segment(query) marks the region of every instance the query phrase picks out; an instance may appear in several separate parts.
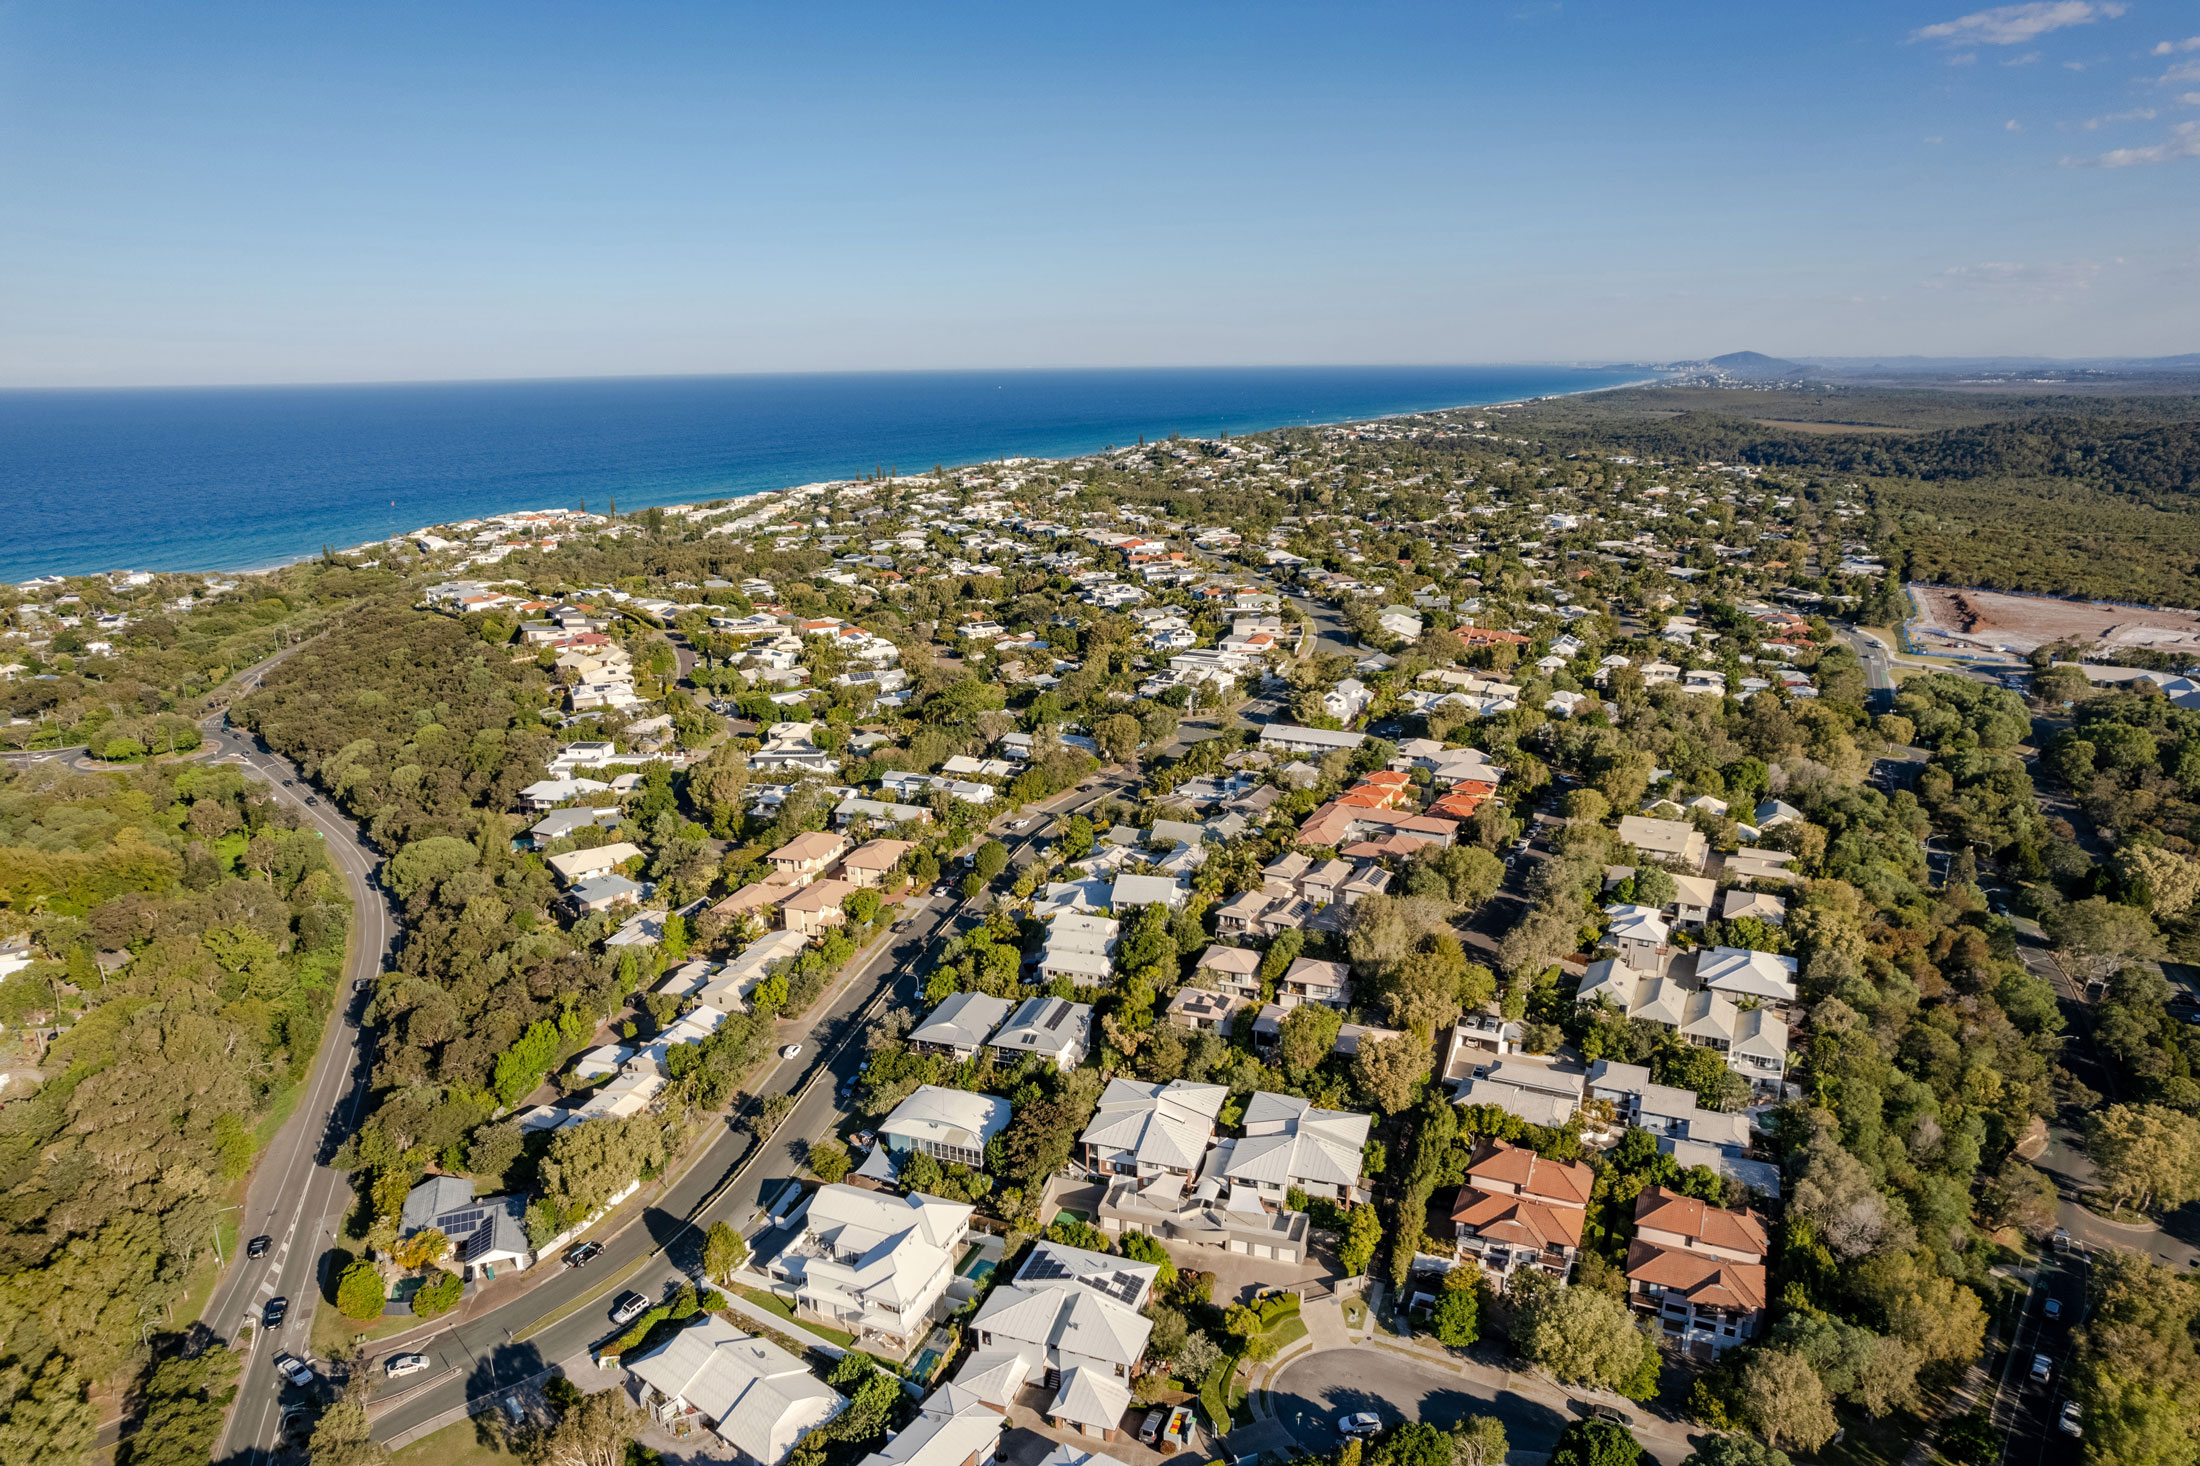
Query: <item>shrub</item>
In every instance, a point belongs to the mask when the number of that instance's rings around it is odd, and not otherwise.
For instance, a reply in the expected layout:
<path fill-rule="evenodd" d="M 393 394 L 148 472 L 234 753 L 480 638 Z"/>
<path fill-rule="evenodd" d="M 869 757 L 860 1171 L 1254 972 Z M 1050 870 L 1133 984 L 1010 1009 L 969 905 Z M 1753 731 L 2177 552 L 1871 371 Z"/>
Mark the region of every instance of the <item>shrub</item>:
<path fill-rule="evenodd" d="M 445 1271 L 438 1270 L 435 1277 L 424 1283 L 413 1295 L 411 1305 L 415 1315 L 424 1318 L 436 1317 L 456 1306 L 463 1294 L 463 1283 L 458 1275 Z"/>

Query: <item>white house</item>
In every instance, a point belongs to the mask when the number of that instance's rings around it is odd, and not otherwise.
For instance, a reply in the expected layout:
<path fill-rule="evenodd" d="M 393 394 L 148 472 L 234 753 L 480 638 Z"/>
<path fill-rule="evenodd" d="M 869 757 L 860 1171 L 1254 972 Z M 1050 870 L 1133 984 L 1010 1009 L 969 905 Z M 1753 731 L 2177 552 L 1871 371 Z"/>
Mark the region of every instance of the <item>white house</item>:
<path fill-rule="evenodd" d="M 1363 1199 L 1359 1186 L 1363 1149 L 1371 1123 L 1370 1116 L 1312 1107 L 1305 1099 L 1258 1090 L 1247 1101 L 1243 1138 L 1224 1142 L 1228 1153 L 1208 1169 L 1237 1187 L 1254 1189 L 1269 1208 L 1280 1208 L 1289 1189 L 1346 1203 Z"/>
<path fill-rule="evenodd" d="M 1093 1024 L 1093 1005 L 1047 996 L 1035 996 L 1024 1001 L 989 1041 L 997 1061 L 1008 1065 L 1031 1053 L 1045 1056 L 1056 1068 L 1065 1070 L 1081 1065 L 1089 1051 Z"/>
<path fill-rule="evenodd" d="M 1175 1081 L 1162 1085 L 1115 1078 L 1104 1090 L 1091 1121 L 1079 1138 L 1088 1171 L 1095 1176 L 1132 1175 L 1147 1179 L 1164 1173 L 1188 1179 L 1199 1171 L 1218 1115 L 1230 1092 L 1226 1086 Z"/>
<path fill-rule="evenodd" d="M 974 1208 L 928 1196 L 896 1196 L 836 1183 L 818 1188 L 789 1221 L 796 1234 L 762 1269 L 793 1295 L 801 1308 L 845 1331 L 879 1333 L 907 1346 L 929 1325 L 934 1306 L 945 1296 Z"/>
<path fill-rule="evenodd" d="M 644 1384 L 643 1402 L 663 1425 L 688 1415 L 697 1416 L 753 1466 L 778 1466 L 805 1435 L 836 1417 L 848 1402 L 812 1375 L 800 1359 L 766 1340 L 748 1335 L 713 1314 L 679 1331 L 658 1348 L 623 1363 Z"/>

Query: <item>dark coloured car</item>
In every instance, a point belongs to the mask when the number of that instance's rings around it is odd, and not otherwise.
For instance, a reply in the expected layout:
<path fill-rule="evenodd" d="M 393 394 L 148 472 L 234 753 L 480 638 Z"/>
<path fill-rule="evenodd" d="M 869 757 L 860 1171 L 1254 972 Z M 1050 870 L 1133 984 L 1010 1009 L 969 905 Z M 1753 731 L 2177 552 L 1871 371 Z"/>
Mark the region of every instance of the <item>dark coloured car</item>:
<path fill-rule="evenodd" d="M 246 1254 L 249 1259 L 258 1259 L 264 1257 L 271 1250 L 272 1240 L 268 1235 L 262 1234 L 251 1239 L 247 1244 Z"/>
<path fill-rule="evenodd" d="M 590 1241 L 568 1251 L 564 1257 L 564 1265 L 568 1268 L 578 1268 L 586 1265 L 603 1251 L 603 1244 L 598 1241 Z"/>
<path fill-rule="evenodd" d="M 317 796 L 307 796 L 304 802 L 310 806 L 318 805 L 319 802 Z"/>
<path fill-rule="evenodd" d="M 287 1297 L 278 1296 L 268 1300 L 263 1309 L 262 1327 L 271 1332 L 280 1329 L 287 1314 L 288 1302 Z"/>

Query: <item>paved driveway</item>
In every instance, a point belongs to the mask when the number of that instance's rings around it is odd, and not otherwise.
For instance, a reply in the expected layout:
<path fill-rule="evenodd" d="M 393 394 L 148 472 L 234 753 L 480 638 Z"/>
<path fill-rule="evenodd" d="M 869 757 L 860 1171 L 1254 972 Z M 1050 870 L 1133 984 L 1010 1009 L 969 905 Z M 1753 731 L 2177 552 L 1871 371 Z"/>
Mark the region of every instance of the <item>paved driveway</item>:
<path fill-rule="evenodd" d="M 1470 1415 L 1494 1415 L 1504 1424 L 1512 1451 L 1549 1452 L 1564 1427 L 1587 1410 L 1576 1402 L 1553 1403 L 1507 1388 L 1494 1389 L 1434 1362 L 1369 1343 L 1358 1347 L 1320 1350 L 1287 1363 L 1268 1386 L 1271 1407 L 1276 1417 L 1308 1452 L 1328 1453 L 1338 1446 L 1335 1422 L 1342 1415 L 1372 1411 L 1389 1427 L 1416 1420 L 1447 1429 Z M 1682 1428 L 1660 1421 L 1645 1421 L 1637 1434 L 1650 1457 L 1668 1466 L 1676 1466 L 1692 1449 Z"/>

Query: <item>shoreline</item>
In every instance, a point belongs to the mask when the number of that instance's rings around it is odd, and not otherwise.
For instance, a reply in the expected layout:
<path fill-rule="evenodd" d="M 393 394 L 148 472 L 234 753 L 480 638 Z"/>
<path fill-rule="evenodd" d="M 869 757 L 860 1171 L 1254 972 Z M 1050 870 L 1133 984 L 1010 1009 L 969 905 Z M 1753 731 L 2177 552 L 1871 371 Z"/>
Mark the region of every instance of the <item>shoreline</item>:
<path fill-rule="evenodd" d="M 1462 402 L 1367 416 L 1293 421 L 1242 432 L 1241 437 L 1255 437 L 1296 428 L 1340 428 L 1383 423 L 1444 413 L 1481 409 L 1501 411 L 1547 400 L 1655 385 L 1664 378 L 1654 375 L 1624 382 L 1480 402 Z M 203 566 L 154 570 L 145 573 L 171 575 L 262 577 L 320 557 L 324 553 L 347 556 L 406 539 L 414 534 L 457 520 L 429 521 L 391 536 L 332 550 L 325 548 L 250 566 Z M 641 509 L 762 497 L 804 487 L 807 483 L 790 483 L 636 504 Z M 138 572 L 142 567 L 115 566 L 108 569 L 76 572 L 41 572 L 12 583 L 19 587 L 54 573 L 65 579 L 108 577 Z M 1070 454 L 1028 457 L 1030 463 L 1049 466 L 1112 451 L 1105 447 Z M 1001 454 L 940 465 L 948 473 L 999 461 Z M 491 510 L 464 517 L 486 521 L 500 515 L 530 512 L 526 507 Z M 830 484 L 855 481 L 844 478 L 807 481 Z M 1568 370 L 1590 371 L 1595 367 L 1575 367 Z"/>

